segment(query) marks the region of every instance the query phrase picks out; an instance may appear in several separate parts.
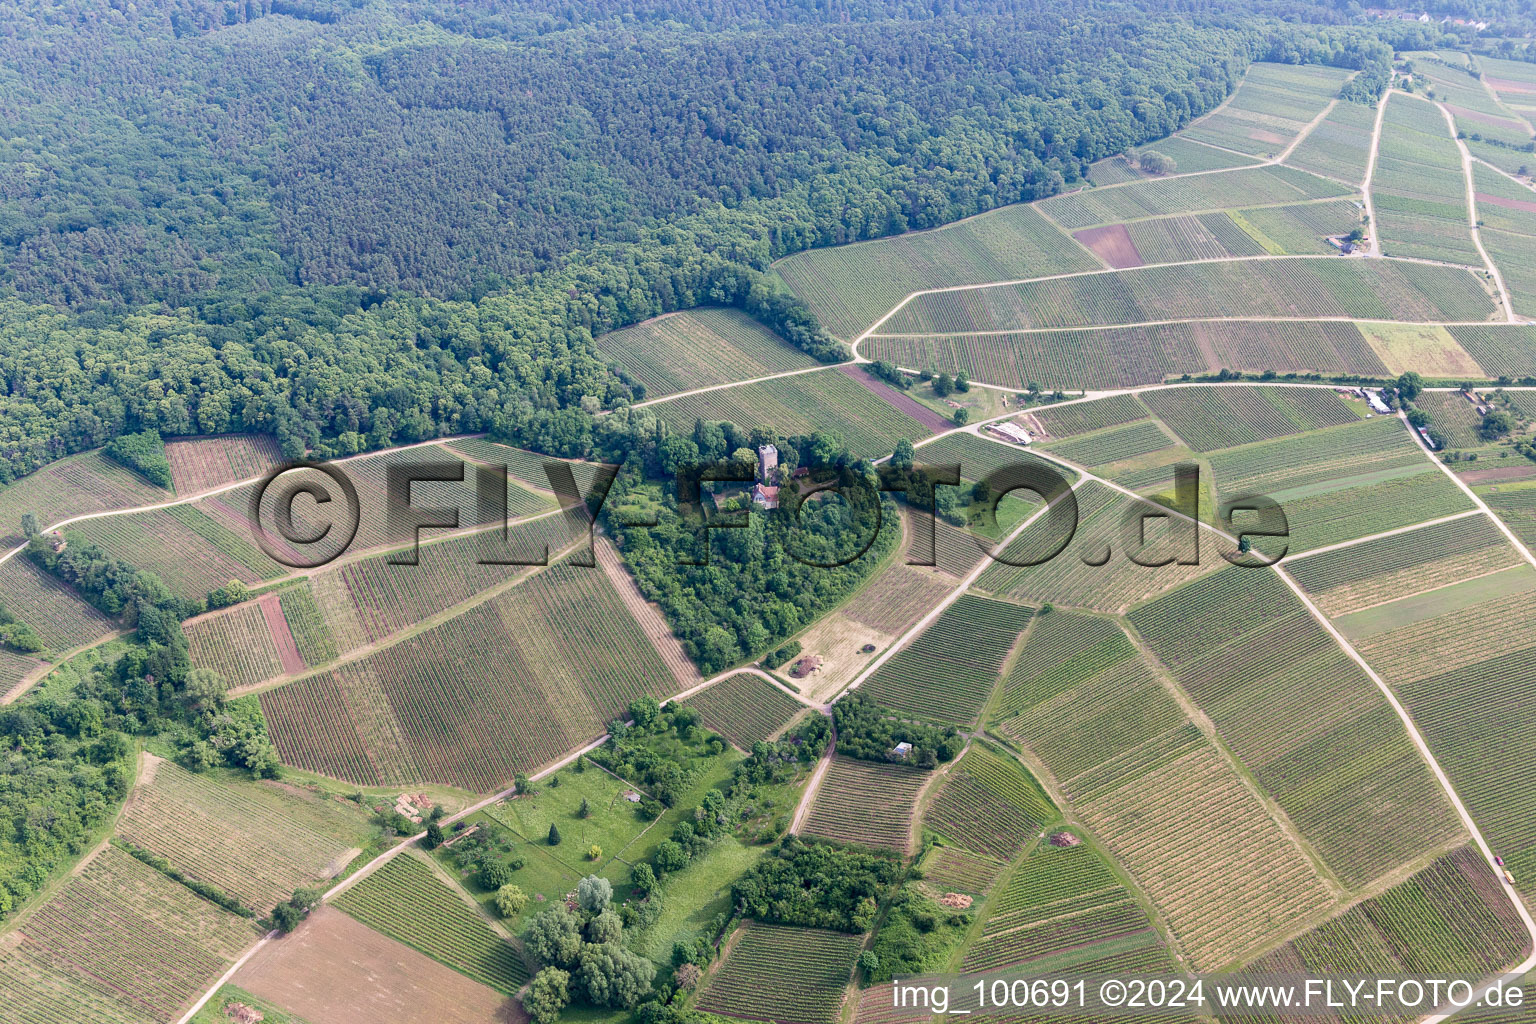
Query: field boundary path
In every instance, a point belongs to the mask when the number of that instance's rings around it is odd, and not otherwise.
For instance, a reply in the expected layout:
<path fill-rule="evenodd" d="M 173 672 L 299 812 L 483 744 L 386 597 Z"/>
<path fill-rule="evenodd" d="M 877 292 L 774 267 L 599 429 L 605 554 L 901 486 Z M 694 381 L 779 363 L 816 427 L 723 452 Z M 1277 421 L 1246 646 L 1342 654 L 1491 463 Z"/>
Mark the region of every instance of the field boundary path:
<path fill-rule="evenodd" d="M 1459 151 L 1465 187 L 1465 196 L 1470 234 L 1487 270 L 1493 279 L 1506 313 L 1506 322 L 1516 322 L 1516 314 L 1499 269 L 1486 250 L 1481 239 L 1480 222 L 1478 218 L 1472 156 L 1464 140 L 1457 131 L 1453 114 L 1445 104 L 1437 102 L 1433 105 L 1441 112 L 1451 136 Z"/>

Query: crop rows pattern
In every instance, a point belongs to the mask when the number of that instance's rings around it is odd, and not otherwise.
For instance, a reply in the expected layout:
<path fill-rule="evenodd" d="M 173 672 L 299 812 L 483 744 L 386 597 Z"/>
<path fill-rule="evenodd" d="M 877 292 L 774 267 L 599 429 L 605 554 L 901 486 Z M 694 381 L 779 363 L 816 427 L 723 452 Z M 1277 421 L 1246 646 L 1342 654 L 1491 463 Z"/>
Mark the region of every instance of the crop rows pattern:
<path fill-rule="evenodd" d="M 1361 183 L 1364 179 L 1376 112 L 1370 107 L 1360 103 L 1340 102 L 1302 141 L 1285 161 L 1288 165 L 1346 182 Z"/>
<path fill-rule="evenodd" d="M 107 992 L 137 1019 L 174 1020 L 191 999 L 224 971 L 256 936 L 246 921 L 224 911 L 118 849 L 108 846 L 28 919 L 22 931 L 22 944 L 95 990 Z"/>
<path fill-rule="evenodd" d="M 0 599 L 8 611 L 21 618 L 34 628 L 51 650 L 62 652 L 104 637 L 114 629 L 111 621 L 55 578 L 42 570 L 24 555 L 16 555 L 0 565 Z"/>
<path fill-rule="evenodd" d="M 1419 263 L 1351 260 L 1334 256 L 1157 266 L 918 296 L 881 326 L 885 334 L 967 334 L 972 332 L 1133 324 L 1164 320 L 1233 317 L 1292 318 L 1342 317 L 1393 321 L 1486 320 L 1495 312 L 1492 298 L 1473 274 L 1458 268 Z"/>
<path fill-rule="evenodd" d="M 866 693 L 877 702 L 898 711 L 957 724 L 973 724 L 986 702 L 1009 653 L 1030 620 L 1031 608 L 965 593 L 913 642 L 884 665 L 865 684 Z"/>
<path fill-rule="evenodd" d="M 1289 167 L 1267 166 L 1237 169 L 1228 173 L 1155 179 L 1103 189 L 1081 191 L 1040 201 L 1040 208 L 1069 231 L 1096 225 L 1166 216 L 1248 207 L 1288 200 L 1298 202 L 1349 194 L 1349 187 Z"/>
<path fill-rule="evenodd" d="M 774 685 L 751 673 L 744 672 L 730 676 L 688 699 L 688 704 L 697 709 L 708 727 L 725 736 L 740 748 L 750 750 L 753 745 L 770 737 L 782 729 L 804 706 Z"/>
<path fill-rule="evenodd" d="M 953 768 L 927 809 L 923 823 L 963 849 L 1002 860 L 1009 860 L 1043 824 L 1058 813 L 1033 779 L 1016 763 L 975 744 Z"/>
<path fill-rule="evenodd" d="M 813 249 L 786 257 L 774 265 L 782 278 L 834 334 L 850 341 L 911 292 L 923 289 L 1094 269 L 1098 264 L 1029 205 L 1005 207 L 946 227 L 848 246 Z"/>
<path fill-rule="evenodd" d="M 1149 410 L 1133 395 L 1117 395 L 1106 398 L 1057 406 L 1047 406 L 1033 413 L 1051 438 L 1063 438 L 1107 427 L 1122 425 L 1146 417 Z"/>
<path fill-rule="evenodd" d="M 1151 409 L 1193 450 L 1205 452 L 1356 421 L 1358 416 L 1329 388 L 1226 387 L 1222 388 L 1177 388 L 1149 392 L 1143 397 Z"/>
<path fill-rule="evenodd" d="M 702 309 L 674 313 L 600 337 L 598 353 L 647 387 L 646 396 L 652 398 L 694 388 L 732 382 L 819 365 L 815 359 L 789 344 L 741 312 L 729 309 Z"/>
<path fill-rule="evenodd" d="M 672 680 L 653 647 L 600 572 L 557 565 L 439 625 L 345 666 L 261 694 L 261 703 L 277 748 L 287 763 L 364 784 L 434 781 L 484 793 L 592 738 L 606 721 L 637 697 Z"/>
<path fill-rule="evenodd" d="M 175 489 L 180 496 L 196 494 L 238 481 L 257 478 L 284 461 L 274 438 L 266 435 L 249 434 L 225 436 L 189 438 L 166 442 L 165 449 Z"/>
<path fill-rule="evenodd" d="M 89 452 L 56 461 L 0 489 L 0 542 L 9 547 L 25 542 L 20 530 L 21 516 L 30 512 L 38 517 L 41 526 L 79 515 L 169 501 L 174 496 L 99 452 Z"/>
<path fill-rule="evenodd" d="M 1077 464 L 1092 467 L 1135 457 L 1170 447 L 1173 443 L 1155 422 L 1148 419 L 1051 445 L 1055 453 Z"/>
<path fill-rule="evenodd" d="M 932 433 L 927 427 L 882 400 L 871 390 L 837 369 L 744 385 L 740 387 L 682 397 L 648 407 L 677 432 L 689 433 L 697 419 L 732 422 L 745 429 L 761 427 L 789 435 L 809 435 L 819 430 L 834 433 L 859 457 L 873 458 L 889 454 L 898 439 L 919 440 Z"/>
<path fill-rule="evenodd" d="M 193 664 L 215 670 L 231 688 L 247 687 L 282 674 L 283 665 L 261 606 L 252 600 L 228 612 L 203 618 L 188 624 L 185 631 Z"/>
<path fill-rule="evenodd" d="M 836 1019 L 861 943 L 857 936 L 806 928 L 792 928 L 749 923 L 698 999 L 698 1009 L 739 1019 L 770 1021 L 780 1024 L 829 1024 Z"/>
<path fill-rule="evenodd" d="M 335 906 L 365 924 L 482 983 L 508 994 L 515 993 L 530 975 L 519 951 L 491 930 L 487 923 L 425 865 L 409 855 L 394 857 L 334 900 Z"/>
<path fill-rule="evenodd" d="M 1274 574 L 1230 566 L 1130 612 L 1130 621 L 1195 702 L 1208 714 L 1224 740 L 1347 884 L 1360 885 L 1435 843 L 1456 837 L 1461 826 L 1386 701 Z M 1414 816 L 1401 815 L 1396 808 L 1415 806 Z"/>
<path fill-rule="evenodd" d="M 844 757 L 834 757 L 818 791 L 810 813 L 803 824 L 804 833 L 844 843 L 856 843 L 911 853 L 911 814 L 923 786 L 933 777 L 930 771 L 905 765 L 863 761 Z"/>

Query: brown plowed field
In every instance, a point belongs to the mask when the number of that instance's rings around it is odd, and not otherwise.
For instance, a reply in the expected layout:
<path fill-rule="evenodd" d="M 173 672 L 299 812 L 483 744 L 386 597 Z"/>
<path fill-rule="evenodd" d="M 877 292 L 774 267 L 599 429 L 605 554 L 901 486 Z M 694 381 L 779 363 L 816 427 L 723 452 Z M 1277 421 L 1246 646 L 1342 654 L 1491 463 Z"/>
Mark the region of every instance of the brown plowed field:
<path fill-rule="evenodd" d="M 260 949 L 235 975 L 232 983 L 315 1024 L 370 1024 L 381 1021 L 403 1024 L 526 1024 L 528 1019 L 517 1002 L 378 933 L 330 906 L 321 906 L 295 932 Z"/>
<path fill-rule="evenodd" d="M 1144 266 L 1144 261 L 1132 241 L 1124 223 L 1105 226 L 1073 232 L 1073 237 L 1115 269 Z"/>

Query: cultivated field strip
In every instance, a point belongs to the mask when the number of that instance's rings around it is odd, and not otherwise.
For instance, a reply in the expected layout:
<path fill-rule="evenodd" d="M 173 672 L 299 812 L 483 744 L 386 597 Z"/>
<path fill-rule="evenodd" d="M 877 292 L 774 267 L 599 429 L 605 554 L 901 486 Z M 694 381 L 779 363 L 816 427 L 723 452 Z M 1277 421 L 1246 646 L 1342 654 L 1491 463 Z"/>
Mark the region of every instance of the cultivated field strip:
<path fill-rule="evenodd" d="M 314 667 L 335 659 L 339 653 L 314 597 L 309 580 L 305 580 L 294 586 L 283 589 L 279 595 L 279 604 L 300 656 L 308 666 Z"/>
<path fill-rule="evenodd" d="M 725 736 L 740 749 L 750 750 L 754 744 L 775 735 L 804 709 L 804 705 L 772 684 L 752 673 L 742 672 L 728 677 L 689 698 L 687 704 L 696 709 L 708 727 Z"/>
<path fill-rule="evenodd" d="M 185 438 L 165 442 L 165 454 L 170 466 L 174 487 L 178 495 L 186 496 L 214 489 L 238 481 L 259 477 L 284 461 L 275 439 L 267 435 L 246 434 Z"/>
<path fill-rule="evenodd" d="M 1358 421 L 1358 416 L 1330 388 L 1228 387 L 1224 388 L 1177 388 L 1145 392 L 1143 399 L 1152 411 L 1194 451 L 1205 452 Z"/>
<path fill-rule="evenodd" d="M 1319 491 L 1371 480 L 1375 474 L 1426 465 L 1421 449 L 1412 441 L 1401 422 L 1391 417 L 1377 417 L 1369 420 L 1347 421 L 1342 429 L 1288 435 L 1262 443 L 1252 443 L 1211 453 L 1209 460 L 1220 496 L 1224 499 L 1242 494 L 1262 493 L 1274 496 L 1316 487 Z M 1203 441 L 1217 441 L 1216 433 L 1234 434 L 1237 430 L 1222 424 L 1201 425 L 1196 421 L 1189 423 L 1190 432 Z M 1199 399 L 1186 400 L 1193 406 Z"/>
<path fill-rule="evenodd" d="M 1518 564 L 1519 556 L 1487 516 L 1473 516 L 1369 541 L 1287 563 L 1287 569 L 1327 615 L 1334 616 L 1424 591 L 1458 579 L 1481 575 Z"/>
<path fill-rule="evenodd" d="M 410 855 L 396 856 L 332 901 L 336 907 L 363 923 L 484 984 L 511 995 L 530 977 L 521 952 L 492 930 L 487 923 L 425 865 Z"/>
<path fill-rule="evenodd" d="M 679 433 L 689 433 L 697 420 L 729 421 L 745 429 L 761 427 L 787 435 L 809 435 L 819 430 L 837 434 L 859 457 L 874 458 L 889 454 L 898 439 L 921 440 L 934 431 L 881 399 L 875 392 L 836 368 L 824 371 L 742 385 L 734 388 L 684 396 L 646 407 Z"/>
<path fill-rule="evenodd" d="M 975 332 L 1143 323 L 1164 320 L 1234 317 L 1309 319 L 1321 317 L 1406 321 L 1488 320 L 1495 312 L 1493 300 L 1476 277 L 1463 269 L 1411 262 L 1350 260 L 1336 257 L 1298 257 L 1158 266 L 918 295 L 882 325 L 881 334 L 962 334 Z"/>
<path fill-rule="evenodd" d="M 968 725 L 975 722 L 992 691 L 1008 655 L 1029 621 L 1031 608 L 965 593 L 945 611 L 917 638 L 883 666 L 863 685 L 867 696 L 896 711 L 945 722 Z"/>
<path fill-rule="evenodd" d="M 1119 786 L 1075 802 L 1083 817 L 1123 863 L 1165 915 L 1180 944 L 1197 967 L 1208 967 L 1239 959 L 1267 935 L 1326 907 L 1332 899 L 1304 856 L 1241 783 L 1236 774 L 1198 734 L 1179 756 L 1125 779 Z"/>
<path fill-rule="evenodd" d="M 122 1000 L 108 986 L 97 983 L 85 974 L 75 972 L 66 964 L 52 960 L 47 954 L 23 942 L 0 944 L 0 999 L 5 1007 L 8 1021 L 18 1024 L 150 1024 L 161 1019 L 138 1004 Z"/>
<path fill-rule="evenodd" d="M 1384 100 L 1386 106 L 1372 190 L 1381 250 L 1385 255 L 1432 259 L 1480 267 L 1483 262 L 1471 235 L 1464 178 L 1459 151 L 1440 110 L 1431 103 L 1391 93 Z"/>
<path fill-rule="evenodd" d="M 937 846 L 932 848 L 921 864 L 925 880 L 939 889 L 981 895 L 988 893 L 1006 866 L 1003 862 L 948 846 Z"/>
<path fill-rule="evenodd" d="M 267 557 L 250 538 L 249 527 L 243 534 L 190 504 L 83 521 L 65 529 L 138 568 L 156 573 L 174 594 L 193 599 L 205 597 L 208 591 L 237 579 L 250 585 L 284 575 L 291 570 Z"/>
<path fill-rule="evenodd" d="M 645 386 L 645 397 L 654 398 L 690 389 L 744 380 L 818 365 L 817 361 L 738 310 L 706 308 L 673 313 L 601 336 L 598 341 L 599 354 Z"/>
<path fill-rule="evenodd" d="M 28 918 L 21 930 L 24 955 L 126 1009 L 128 1019 L 174 1021 L 188 1002 L 226 969 L 257 936 L 250 923 L 198 897 L 188 889 L 114 847 L 107 847 Z"/>
<path fill-rule="evenodd" d="M 1258 162 L 1257 158 L 1246 156 L 1173 135 L 1147 144 L 1129 154 L 1133 158 L 1143 152 L 1154 152 L 1168 157 L 1175 162 L 1175 173 L 1185 174 L 1253 165 Z M 1090 166 L 1089 178 L 1095 186 L 1102 186 L 1157 177 L 1143 171 L 1124 156 L 1116 156 L 1097 161 Z"/>
<path fill-rule="evenodd" d="M 1477 979 L 1505 969 L 1530 951 L 1528 938 L 1492 870 L 1473 847 L 1459 848 L 1386 891 L 1362 902 L 1265 955 L 1246 969 L 1254 974 L 1298 972 L 1313 975 L 1463 977 Z M 1259 1021 L 1260 1017 L 1232 1013 L 1220 1019 L 1237 1022 Z M 1402 1021 L 1412 1017 L 1376 1018 Z M 1519 1019 L 1506 1012 L 1501 1019 Z"/>
<path fill-rule="evenodd" d="M 110 619 L 86 602 L 59 580 L 44 571 L 23 555 L 17 555 L 0 564 L 0 601 L 9 612 L 31 625 L 51 650 L 61 652 L 101 639 L 113 631 L 114 626 Z"/>
<path fill-rule="evenodd" d="M 1350 187 L 1281 165 L 1237 169 L 1219 174 L 1154 179 L 1103 189 L 1086 190 L 1039 201 L 1039 208 L 1066 229 L 1076 230 L 1093 226 L 1141 219 L 1329 198 L 1350 194 Z"/>
<path fill-rule="evenodd" d="M 1001 208 L 945 227 L 841 247 L 813 249 L 785 257 L 773 267 L 833 334 L 851 341 L 910 293 L 922 289 L 1095 269 L 1099 264 L 1027 204 Z"/>
<path fill-rule="evenodd" d="M 1009 860 L 1049 821 L 1057 817 L 1057 811 L 1032 777 L 1014 760 L 975 743 L 952 768 L 928 806 L 922 823 L 955 845 L 979 855 L 1003 861 Z"/>
<path fill-rule="evenodd" d="M 887 568 L 871 581 L 859 598 L 845 606 L 841 614 L 852 621 L 891 636 L 899 635 L 918 621 L 952 589 L 953 581 L 933 569 L 899 564 Z"/>
<path fill-rule="evenodd" d="M 1249 67 L 1241 84 L 1228 103 L 1214 114 L 1200 120 L 1182 133 L 1188 138 L 1259 156 L 1276 157 L 1337 95 L 1348 73 L 1339 69 L 1307 65 L 1256 63 Z"/>
<path fill-rule="evenodd" d="M 1362 223 L 1363 203 L 1356 197 L 1346 199 L 1275 207 L 1265 207 L 1231 212 L 1230 217 L 1251 238 L 1257 241 L 1262 251 L 1275 255 L 1333 254 L 1339 250 L 1328 239 L 1347 235 Z"/>
<path fill-rule="evenodd" d="M 1145 913 L 1091 844 L 1058 849 L 1042 844 L 1026 855 L 988 903 L 989 912 L 979 937 L 967 948 L 960 969 L 969 972 L 989 971 L 1051 957 L 1053 971 L 1096 960 L 1107 951 L 1161 945 Z"/>
<path fill-rule="evenodd" d="M 320 798 L 285 792 L 267 783 L 225 782 L 188 772 L 169 761 L 155 761 L 127 800 L 117 827 L 124 839 L 165 859 L 187 876 L 234 895 L 250 909 L 264 915 L 299 888 L 332 876 L 343 867 L 345 858 L 366 842 L 370 827 L 361 812 Z"/>
<path fill-rule="evenodd" d="M 1536 194 L 1482 167 L 1473 167 L 1478 219 L 1484 225 L 1479 234 L 1492 260 L 1499 269 L 1510 292 L 1511 302 L 1517 312 L 1528 314 L 1536 310 L 1536 270 L 1531 261 L 1536 252 Z"/>
<path fill-rule="evenodd" d="M 703 1011 L 739 1019 L 769 1021 L 779 1024 L 829 1024 L 836 1019 L 861 945 L 859 936 L 814 929 L 747 923 L 708 982 L 696 1005 Z"/>
<path fill-rule="evenodd" d="M 1106 398 L 1058 406 L 1047 406 L 1033 412 L 1032 416 L 1042 426 L 1049 437 L 1062 438 L 1108 427 L 1117 426 L 1147 417 L 1149 412 L 1145 405 L 1133 395 L 1117 395 Z"/>
<path fill-rule="evenodd" d="M 263 693 L 260 699 L 275 743 L 285 762 L 361 784 L 399 784 L 430 780 L 485 793 L 589 740 L 614 715 L 643 693 L 666 696 L 671 675 L 602 572 L 557 564 L 448 621 L 352 663 Z"/>
<path fill-rule="evenodd" d="M 415 564 L 398 564 L 401 553 L 383 554 L 342 564 L 311 577 L 314 595 L 339 651 L 344 652 L 366 643 L 377 642 L 410 627 L 435 614 L 530 573 L 532 564 L 557 557 L 564 548 L 585 538 L 591 522 L 580 512 L 567 512 L 511 525 L 504 536 L 495 529 L 420 546 Z"/>
<path fill-rule="evenodd" d="M 0 488 L 0 542 L 8 547 L 23 543 L 25 539 L 20 532 L 21 517 L 28 512 L 37 515 L 40 527 L 72 517 L 103 511 L 130 508 L 175 500 L 173 493 L 154 485 L 97 450 L 54 461 L 18 480 Z"/>
<path fill-rule="evenodd" d="M 912 817 L 921 788 L 934 776 L 931 771 L 904 765 L 872 762 L 837 756 L 833 758 L 801 830 L 805 834 L 833 840 L 895 850 L 905 854 L 912 853 Z"/>
<path fill-rule="evenodd" d="M 974 380 L 1005 386 L 1019 386 L 1034 382 L 1048 389 L 1102 389 L 1154 384 L 1184 373 L 1213 373 L 1224 367 L 1254 372 L 1308 372 L 1386 376 L 1387 369 L 1353 323 L 1297 321 L 1270 323 L 1248 321 L 1158 324 L 1147 327 L 1053 330 L 981 335 L 870 337 L 861 344 L 861 354 L 910 367 L 926 367 L 953 374 L 963 371 Z"/>
<path fill-rule="evenodd" d="M 1041 562 L 1061 541 L 1062 534 L 1042 517 L 1011 542 L 975 582 L 978 590 L 1019 599 L 1113 612 L 1211 570 L 1212 560 L 1205 557 L 1195 564 L 1180 564 L 1178 558 L 1188 559 L 1195 533 L 1167 516 L 1162 506 L 1125 496 L 1092 480 L 1076 489 L 1078 527 L 1067 546 L 1053 557 Z M 1146 543 L 1136 550 L 1143 562 L 1154 563 L 1173 557 L 1169 565 L 1139 564 L 1129 558 L 1126 545 L 1138 542 L 1137 516 L 1153 516 L 1146 523 Z"/>
<path fill-rule="evenodd" d="M 546 466 L 549 462 L 564 462 L 571 470 L 576 483 L 583 493 L 590 487 L 598 467 L 595 463 L 560 459 L 493 441 L 483 437 L 457 439 L 447 443 L 445 447 L 473 461 L 491 465 L 506 465 L 510 478 L 542 491 L 550 491 L 552 487 Z"/>
<path fill-rule="evenodd" d="M 1365 104 L 1341 101 L 1300 143 L 1285 160 L 1286 165 L 1352 183 L 1363 183 L 1375 119 L 1375 110 Z"/>
<path fill-rule="evenodd" d="M 1368 677 L 1334 643 L 1278 578 L 1264 570 L 1227 567 L 1133 610 L 1128 618 L 1194 701 L 1209 716 L 1225 742 L 1348 886 L 1358 886 L 1420 853 L 1461 834 L 1460 823 L 1389 706 Z M 1416 807 L 1414 816 L 1400 814 L 1401 807 Z"/>
<path fill-rule="evenodd" d="M 1094 467 L 1155 452 L 1173 446 L 1173 440 L 1150 418 L 1059 442 L 1045 442 L 1055 453 L 1074 463 L 1089 467 Z"/>
<path fill-rule="evenodd" d="M 283 674 L 284 666 L 261 606 L 252 600 L 227 612 L 202 618 L 188 624 L 185 631 L 193 664 L 217 671 L 230 688 L 246 687 Z"/>
<path fill-rule="evenodd" d="M 917 449 L 917 464 L 935 466 L 958 465 L 962 480 L 978 481 L 997 470 L 1021 465 L 1046 466 L 1050 464 L 1016 445 L 988 439 L 973 434 L 956 432 L 939 438 Z"/>
<path fill-rule="evenodd" d="M 1116 623 L 1105 618 L 1058 611 L 1042 616 L 1010 674 L 1000 712 L 1001 730 L 1027 746 L 1050 770 L 1074 804 L 1168 916 L 1175 933 L 1199 964 L 1216 964 L 1235 957 L 1262 927 L 1275 927 L 1326 904 L 1328 894 L 1302 854 L 1194 726 Z M 1200 859 L 1176 855 L 1175 849 L 1200 849 Z"/>

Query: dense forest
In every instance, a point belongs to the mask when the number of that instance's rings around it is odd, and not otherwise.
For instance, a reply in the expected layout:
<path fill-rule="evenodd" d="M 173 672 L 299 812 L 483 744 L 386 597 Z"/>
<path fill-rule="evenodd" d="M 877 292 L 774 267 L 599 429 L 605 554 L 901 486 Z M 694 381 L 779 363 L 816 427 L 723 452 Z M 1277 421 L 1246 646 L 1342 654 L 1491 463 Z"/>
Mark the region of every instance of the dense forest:
<path fill-rule="evenodd" d="M 713 301 L 747 307 L 823 359 L 840 354 L 793 300 L 764 301 L 767 262 L 790 251 L 940 224 L 999 205 L 1046 195 L 1079 179 L 1088 161 L 1167 134 L 1217 104 L 1252 58 L 1367 66 L 1383 55 L 1378 28 L 1343 27 L 1338 9 L 1314 3 L 1134 3 L 780 2 L 498 3 L 150 0 L 134 4 L 78 0 L 8 5 L 0 14 L 0 324 L 2 478 L 126 432 L 197 433 L 250 429 L 276 435 L 290 452 L 328 456 L 456 431 L 490 429 L 533 445 L 568 446 L 571 423 L 551 420 L 557 411 L 615 408 L 639 392 L 595 354 L 593 335 L 669 310 Z M 1393 25 L 1390 31 L 1432 37 L 1431 27 Z"/>

